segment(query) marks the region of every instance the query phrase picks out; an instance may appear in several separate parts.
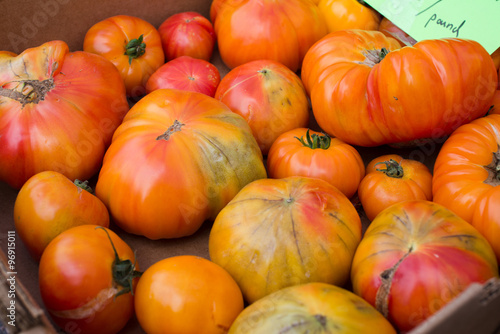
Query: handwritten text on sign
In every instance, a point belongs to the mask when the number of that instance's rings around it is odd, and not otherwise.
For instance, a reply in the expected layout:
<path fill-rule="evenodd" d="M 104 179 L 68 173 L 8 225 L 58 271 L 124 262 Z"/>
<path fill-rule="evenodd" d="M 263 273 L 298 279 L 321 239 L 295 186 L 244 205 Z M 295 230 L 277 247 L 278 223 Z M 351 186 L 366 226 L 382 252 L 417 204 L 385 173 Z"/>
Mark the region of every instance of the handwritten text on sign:
<path fill-rule="evenodd" d="M 416 40 L 443 38 L 449 37 L 471 39 L 478 41 L 490 54 L 500 46 L 500 0 L 364 0 L 371 6 Z"/>

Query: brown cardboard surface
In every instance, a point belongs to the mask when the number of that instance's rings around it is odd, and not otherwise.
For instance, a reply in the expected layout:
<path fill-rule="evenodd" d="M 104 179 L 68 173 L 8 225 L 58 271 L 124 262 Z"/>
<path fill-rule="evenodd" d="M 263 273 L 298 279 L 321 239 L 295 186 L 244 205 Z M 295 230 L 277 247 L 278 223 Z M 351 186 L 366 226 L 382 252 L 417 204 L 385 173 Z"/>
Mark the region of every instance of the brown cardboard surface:
<path fill-rule="evenodd" d="M 211 0 L 196 0 L 170 1 L 151 0 L 141 3 L 129 0 L 84 1 L 72 0 L 49 0 L 39 1 L 17 0 L 0 0 L 0 11 L 3 17 L 0 21 L 0 49 L 18 53 L 29 47 L 34 47 L 50 40 L 56 39 L 65 40 L 73 51 L 81 49 L 85 32 L 95 23 L 107 17 L 120 14 L 126 14 L 141 17 L 157 27 L 169 16 L 175 13 L 185 11 L 196 11 L 208 17 Z M 111 226 L 137 253 L 137 260 L 141 270 L 144 270 L 156 262 L 167 257 L 190 254 L 208 258 L 208 236 L 212 222 L 206 222 L 199 231 L 189 237 L 167 240 L 150 240 L 143 237 L 125 233 L 115 226 Z M 31 294 L 35 302 L 43 308 L 38 285 L 38 264 L 30 257 L 20 239 L 16 241 L 16 261 L 17 277 Z M 434 161 L 439 149 L 439 144 L 431 143 L 418 148 L 395 149 L 386 146 L 375 148 L 358 148 L 366 164 L 380 154 L 397 153 L 405 157 L 425 162 L 432 171 Z M 8 231 L 14 231 L 13 209 L 17 191 L 0 181 L 0 249 L 5 252 L 5 245 Z M 136 320 L 132 319 L 123 333 L 143 333 Z M 223 76 L 228 72 L 216 51 L 212 60 Z M 365 227 L 369 224 L 361 212 Z M 316 128 L 313 117 L 311 119 L 311 127 Z M 489 314 L 485 310 L 482 314 Z M 446 316 L 453 317 L 453 313 Z"/>

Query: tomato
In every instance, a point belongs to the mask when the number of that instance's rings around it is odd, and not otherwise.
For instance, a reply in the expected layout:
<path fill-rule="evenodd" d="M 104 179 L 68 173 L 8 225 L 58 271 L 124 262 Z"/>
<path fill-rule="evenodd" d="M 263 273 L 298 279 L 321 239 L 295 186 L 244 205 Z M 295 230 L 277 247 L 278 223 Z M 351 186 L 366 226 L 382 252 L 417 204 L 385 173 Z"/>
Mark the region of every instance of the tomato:
<path fill-rule="evenodd" d="M 216 41 L 216 35 L 211 22 L 206 18 L 197 12 L 189 11 L 174 14 L 169 17 L 159 26 L 158 31 L 161 38 L 163 50 L 167 61 L 174 59 L 181 56 L 188 56 L 206 61 L 210 61 L 212 56 Z"/>
<path fill-rule="evenodd" d="M 105 19 L 93 25 L 85 34 L 83 46 L 84 51 L 100 54 L 113 63 L 118 69 L 125 83 L 127 95 L 134 98 L 139 97 L 145 94 L 145 85 L 151 74 L 155 72 L 165 61 L 162 45 L 161 37 L 156 28 L 148 22 L 140 18 L 127 15 L 117 15 Z"/>
<path fill-rule="evenodd" d="M 362 146 L 377 146 L 385 144 L 407 143 L 422 139 L 433 139 L 445 137 L 459 126 L 485 114 L 491 104 L 498 80 L 492 58 L 480 44 L 472 40 L 452 39 L 423 40 L 413 46 L 400 47 L 398 42 L 378 31 L 346 30 L 330 33 L 310 48 L 304 59 L 301 78 L 310 96 L 315 119 L 322 130 L 350 144 Z"/>
<path fill-rule="evenodd" d="M 144 97 L 132 107 L 115 133 L 111 145 L 106 153 L 96 186 L 96 195 L 104 202 L 117 225 L 128 232 L 154 239 L 186 236 L 196 232 L 205 220 L 215 219 L 218 213 L 248 182 L 267 177 L 262 155 L 247 123 L 242 117 L 234 113 L 220 101 L 200 93 L 169 89 L 158 89 Z"/>
<path fill-rule="evenodd" d="M 39 282 L 41 297 L 48 312 L 56 324 L 63 330 L 69 333 L 98 333 L 105 334 L 118 333 L 133 315 L 134 311 L 134 298 L 132 292 L 140 273 L 132 249 L 119 237 L 112 231 L 104 227 L 93 225 L 81 225 L 64 231 L 51 241 L 42 255 L 39 266 Z"/>
<path fill-rule="evenodd" d="M 251 333 L 256 334 L 285 333 L 289 332 L 298 333 L 341 333 L 357 333 L 396 334 L 395 328 L 372 306 L 358 296 L 347 290 L 328 284 L 315 282 L 297 285 L 279 290 L 248 306 L 237 318 L 229 330 L 229 334 L 242 334 Z"/>
<path fill-rule="evenodd" d="M 490 107 L 488 110 L 488 114 L 500 114 L 500 89 L 498 89 L 495 93 L 494 98 Z"/>
<path fill-rule="evenodd" d="M 407 200 L 432 200 L 432 175 L 428 167 L 424 164 L 418 161 L 409 159 L 404 159 L 400 156 L 395 154 L 390 154 L 377 157 L 370 162 L 366 169 L 366 176 L 361 180 L 358 190 L 358 197 L 369 220 L 373 220 L 377 214 L 393 204 Z"/>
<path fill-rule="evenodd" d="M 378 30 L 386 35 L 386 36 L 394 38 L 403 46 L 410 46 L 415 45 L 417 41 L 410 36 L 391 21 L 385 17 L 383 17 L 379 25 Z"/>
<path fill-rule="evenodd" d="M 319 132 L 313 131 L 307 128 L 297 128 L 281 134 L 273 143 L 267 157 L 267 167 L 269 178 L 283 178 L 291 176 L 300 176 L 320 178 L 328 182 L 339 189 L 345 195 L 350 199 L 356 192 L 359 184 L 365 173 L 364 163 L 358 151 L 353 147 L 336 138 L 332 138 Z"/>
<path fill-rule="evenodd" d="M 97 173 L 106 149 L 116 128 L 129 108 L 122 79 L 114 66 L 102 57 L 81 51 L 69 52 L 67 44 L 61 41 L 50 41 L 38 47 L 27 49 L 17 57 L 3 52 L 0 59 L 0 179 L 18 190 L 32 176 L 42 171 L 49 170 L 60 172 L 70 179 L 87 180 Z"/>
<path fill-rule="evenodd" d="M 170 61 L 161 66 L 158 70 L 153 73 L 146 83 L 146 92 L 149 93 L 157 89 L 170 88 L 198 92 L 213 97 L 220 82 L 220 74 L 216 66 L 202 59 L 193 58 L 189 56 L 181 56 Z"/>
<path fill-rule="evenodd" d="M 471 283 L 476 282 L 481 284 L 494 277 L 498 277 L 498 265 L 491 247 L 488 243 L 474 227 L 441 205 L 423 200 L 416 200 L 397 203 L 381 212 L 369 225 L 356 251 L 352 265 L 351 278 L 354 292 L 366 300 L 383 314 L 402 332 L 406 332 L 420 324 L 466 289 Z"/>
<path fill-rule="evenodd" d="M 486 238 L 491 244 L 495 251 L 498 260 L 500 261 L 500 216 L 498 216 L 498 207 L 492 203 L 497 203 L 500 192 L 500 115 L 492 114 L 460 127 L 446 140 L 437 156 L 434 167 L 432 188 L 434 201 L 446 207 L 476 227 Z"/>
<path fill-rule="evenodd" d="M 376 30 L 378 29 L 382 16 L 377 11 L 370 7 L 361 0 L 321 0 L 318 4 L 318 8 L 323 15 L 328 28 L 328 32 L 332 32 L 340 30 L 351 29 Z"/>
<path fill-rule="evenodd" d="M 62 232 L 72 227 L 84 224 L 89 224 L 109 227 L 109 214 L 104 204 L 95 196 L 87 181 L 76 180 L 73 182 L 63 175 L 54 171 L 44 171 L 33 176 L 22 186 L 16 198 L 14 206 L 14 220 L 16 231 L 31 255 L 35 260 L 39 260 L 45 248 L 51 240 Z"/>
<path fill-rule="evenodd" d="M 210 16 L 217 38 L 219 53 L 224 63 L 231 69 L 254 60 L 268 59 L 282 63 L 294 72 L 300 68 L 305 54 L 312 44 L 327 34 L 327 26 L 317 6 L 310 0 L 289 0 L 285 1 L 265 0 L 213 0 L 210 9 Z"/>
<path fill-rule="evenodd" d="M 200 257 L 188 255 L 182 255 L 164 259 L 155 263 L 145 271 L 138 282 L 135 297 L 135 312 L 140 325 L 146 333 L 202 333 L 207 334 L 226 333 L 236 317 L 242 311 L 244 306 L 242 294 L 240 289 L 234 280 L 223 268 L 208 260 Z"/>
<path fill-rule="evenodd" d="M 229 71 L 220 82 L 215 94 L 215 98 L 223 102 L 234 112 L 242 116 L 249 124 L 263 154 L 267 155 L 271 145 L 278 136 L 287 131 L 299 127 L 307 127 L 309 120 L 309 101 L 301 80 L 297 75 L 284 65 L 272 60 L 256 60 L 241 65 Z"/>
<path fill-rule="evenodd" d="M 282 288 L 298 284 L 312 282 L 322 282 L 341 286 L 347 282 L 352 259 L 356 248 L 361 238 L 361 223 L 359 215 L 350 200 L 336 188 L 327 182 L 320 179 L 296 176 L 282 179 L 261 179 L 248 184 L 223 208 L 215 220 L 209 235 L 209 254 L 211 259 L 229 272 L 239 285 L 247 302 L 251 303 Z"/>

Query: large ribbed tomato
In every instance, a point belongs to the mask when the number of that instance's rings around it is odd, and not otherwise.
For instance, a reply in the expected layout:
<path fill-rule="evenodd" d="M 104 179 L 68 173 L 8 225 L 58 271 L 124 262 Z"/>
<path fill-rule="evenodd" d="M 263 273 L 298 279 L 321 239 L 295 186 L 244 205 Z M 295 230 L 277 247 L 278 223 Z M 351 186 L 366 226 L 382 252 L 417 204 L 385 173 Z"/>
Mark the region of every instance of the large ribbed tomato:
<path fill-rule="evenodd" d="M 221 211 L 214 222 L 209 238 L 209 250 L 210 258 L 229 272 L 239 285 L 247 302 L 251 303 L 282 288 L 302 283 L 319 282 L 342 285 L 347 282 L 354 252 L 361 238 L 361 222 L 358 213 L 348 198 L 332 185 L 321 179 L 295 176 L 281 179 L 263 179 L 255 181 L 246 186 Z"/>
<path fill-rule="evenodd" d="M 352 265 L 351 278 L 354 292 L 365 299 L 383 314 L 402 332 L 407 332 L 421 323 L 462 292 L 473 282 L 483 283 L 494 277 L 498 277 L 498 265 L 493 250 L 489 244 L 474 227 L 441 205 L 422 200 L 400 202 L 383 211 L 371 222 L 356 251 Z"/>
<path fill-rule="evenodd" d="M 59 41 L 51 41 L 38 47 L 27 49 L 18 56 L 7 53 L 0 54 L 0 180 L 5 182 L 18 189 L 32 176 L 42 171 L 49 170 L 58 171 L 70 179 L 89 180 L 99 169 L 105 151 L 111 140 L 112 134 L 129 108 L 125 93 L 125 88 L 119 73 L 111 62 L 100 56 L 82 51 L 70 52 L 66 43 Z"/>
<path fill-rule="evenodd" d="M 498 259 L 500 262 L 500 115 L 492 114 L 462 126 L 455 130 L 443 145 L 436 159 L 433 175 L 433 200 L 438 203 L 448 208 L 473 225 L 482 233 L 491 244 L 494 249 Z"/>
<path fill-rule="evenodd" d="M 362 146 L 375 146 L 386 144 L 411 142 L 418 139 L 438 138 L 448 135 L 459 126 L 485 114 L 491 103 L 497 84 L 497 74 L 492 58 L 480 44 L 472 40 L 454 39 L 422 40 L 414 45 L 401 48 L 396 40 L 378 31 L 344 30 L 327 35 L 310 48 L 304 59 L 301 78 L 310 96 L 314 115 L 319 125 L 324 131 L 349 143 Z"/>
<path fill-rule="evenodd" d="M 210 11 L 210 18 L 214 26 L 217 38 L 219 51 L 222 59 L 230 69 L 253 60 L 268 59 L 280 62 L 295 72 L 301 67 L 303 58 L 310 46 L 322 37 L 328 33 L 325 21 L 318 8 L 311 0 L 213 0 Z"/>
<path fill-rule="evenodd" d="M 97 196 L 106 204 L 114 221 L 127 232 L 142 235 L 152 239 L 181 237 L 195 233 L 206 219 L 214 219 L 220 210 L 249 182 L 267 177 L 262 155 L 246 121 L 221 102 L 202 93 L 160 88 L 147 95 L 132 107 L 114 134 L 112 143 L 106 153 L 95 191 Z"/>

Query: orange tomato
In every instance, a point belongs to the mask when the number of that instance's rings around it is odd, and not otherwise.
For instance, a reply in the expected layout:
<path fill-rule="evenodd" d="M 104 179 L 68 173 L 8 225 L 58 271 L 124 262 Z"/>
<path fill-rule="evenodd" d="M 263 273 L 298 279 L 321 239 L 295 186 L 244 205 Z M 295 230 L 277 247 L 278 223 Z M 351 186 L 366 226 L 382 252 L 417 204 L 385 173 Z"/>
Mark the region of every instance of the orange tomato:
<path fill-rule="evenodd" d="M 70 333 L 88 333 L 113 334 L 119 332 L 133 315 L 134 299 L 132 292 L 137 279 L 140 274 L 132 249 L 118 236 L 112 231 L 104 227 L 93 225 L 81 225 L 69 229 L 61 233 L 49 243 L 42 255 L 39 266 L 39 285 L 42 300 L 48 312 L 56 324 L 64 331 Z"/>
<path fill-rule="evenodd" d="M 145 94 L 145 85 L 151 74 L 155 72 L 165 61 L 161 38 L 159 33 L 155 27 L 148 22 L 137 17 L 126 15 L 119 15 L 107 18 L 93 25 L 87 32 L 84 38 L 83 50 L 89 52 L 98 54 L 103 56 L 112 62 L 118 69 L 124 81 L 126 87 L 127 95 L 131 97 L 138 97 Z"/>
<path fill-rule="evenodd" d="M 210 258 L 229 272 L 239 285 L 247 302 L 252 303 L 261 298 L 284 287 L 311 282 L 322 282 L 341 286 L 347 282 L 353 254 L 361 238 L 361 222 L 358 213 L 347 197 L 336 188 L 324 180 L 297 176 L 280 179 L 263 179 L 254 181 L 245 187 L 221 210 L 212 227 L 209 237 L 209 250 Z"/>
<path fill-rule="evenodd" d="M 175 334 L 184 333 L 223 334 L 227 332 L 234 320 L 244 308 L 242 293 L 235 281 L 223 268 L 208 260 L 200 257 L 188 255 L 182 255 L 168 258 L 158 261 L 147 269 L 140 278 L 135 293 L 135 312 L 140 325 L 146 333 L 170 333 Z"/>
<path fill-rule="evenodd" d="M 498 275 L 498 265 L 493 250 L 485 238 L 471 225 L 441 205 L 423 200 L 415 200 L 397 203 L 381 212 L 369 225 L 356 251 L 352 264 L 351 276 L 353 291 L 374 306 L 396 326 L 400 332 L 407 332 L 420 324 L 466 289 L 471 283 L 476 282 L 481 284 Z"/>
<path fill-rule="evenodd" d="M 359 198 L 365 212 L 369 220 L 373 220 L 377 214 L 393 204 L 407 200 L 432 200 L 432 175 L 428 167 L 424 164 L 418 161 L 409 159 L 403 159 L 401 156 L 394 154 L 380 156 L 374 159 L 367 165 L 366 174 L 359 184 L 358 193 Z"/>
<path fill-rule="evenodd" d="M 94 195 L 92 190 L 87 183 L 77 180 L 73 182 L 63 175 L 54 171 L 44 171 L 33 176 L 22 186 L 16 198 L 14 206 L 14 220 L 16 231 L 33 258 L 38 261 L 49 242 L 62 232 L 72 227 L 85 224 L 109 227 L 109 213 L 104 204 Z"/>
<path fill-rule="evenodd" d="M 385 334 L 396 334 L 395 330 L 388 320 L 371 305 L 358 296 L 347 290 L 329 284 L 314 282 L 285 288 L 266 296 L 250 305 L 238 316 L 228 332 L 230 334 L 238 334 L 305 333 L 326 333 L 347 334 L 351 333 L 366 334 L 370 333 Z"/>
<path fill-rule="evenodd" d="M 267 157 L 267 167 L 269 178 L 283 178 L 291 176 L 300 176 L 320 178 L 328 182 L 339 189 L 345 195 L 350 198 L 356 193 L 359 184 L 365 173 L 364 163 L 358 151 L 353 147 L 336 138 L 332 138 L 327 135 L 305 128 L 297 128 L 281 134 L 272 144 Z"/>
<path fill-rule="evenodd" d="M 332 32 L 340 30 L 351 29 L 374 30 L 378 30 L 382 16 L 377 11 L 370 7 L 362 1 L 356 0 L 320 0 L 317 5 L 324 18 L 328 28 L 328 32 Z"/>

